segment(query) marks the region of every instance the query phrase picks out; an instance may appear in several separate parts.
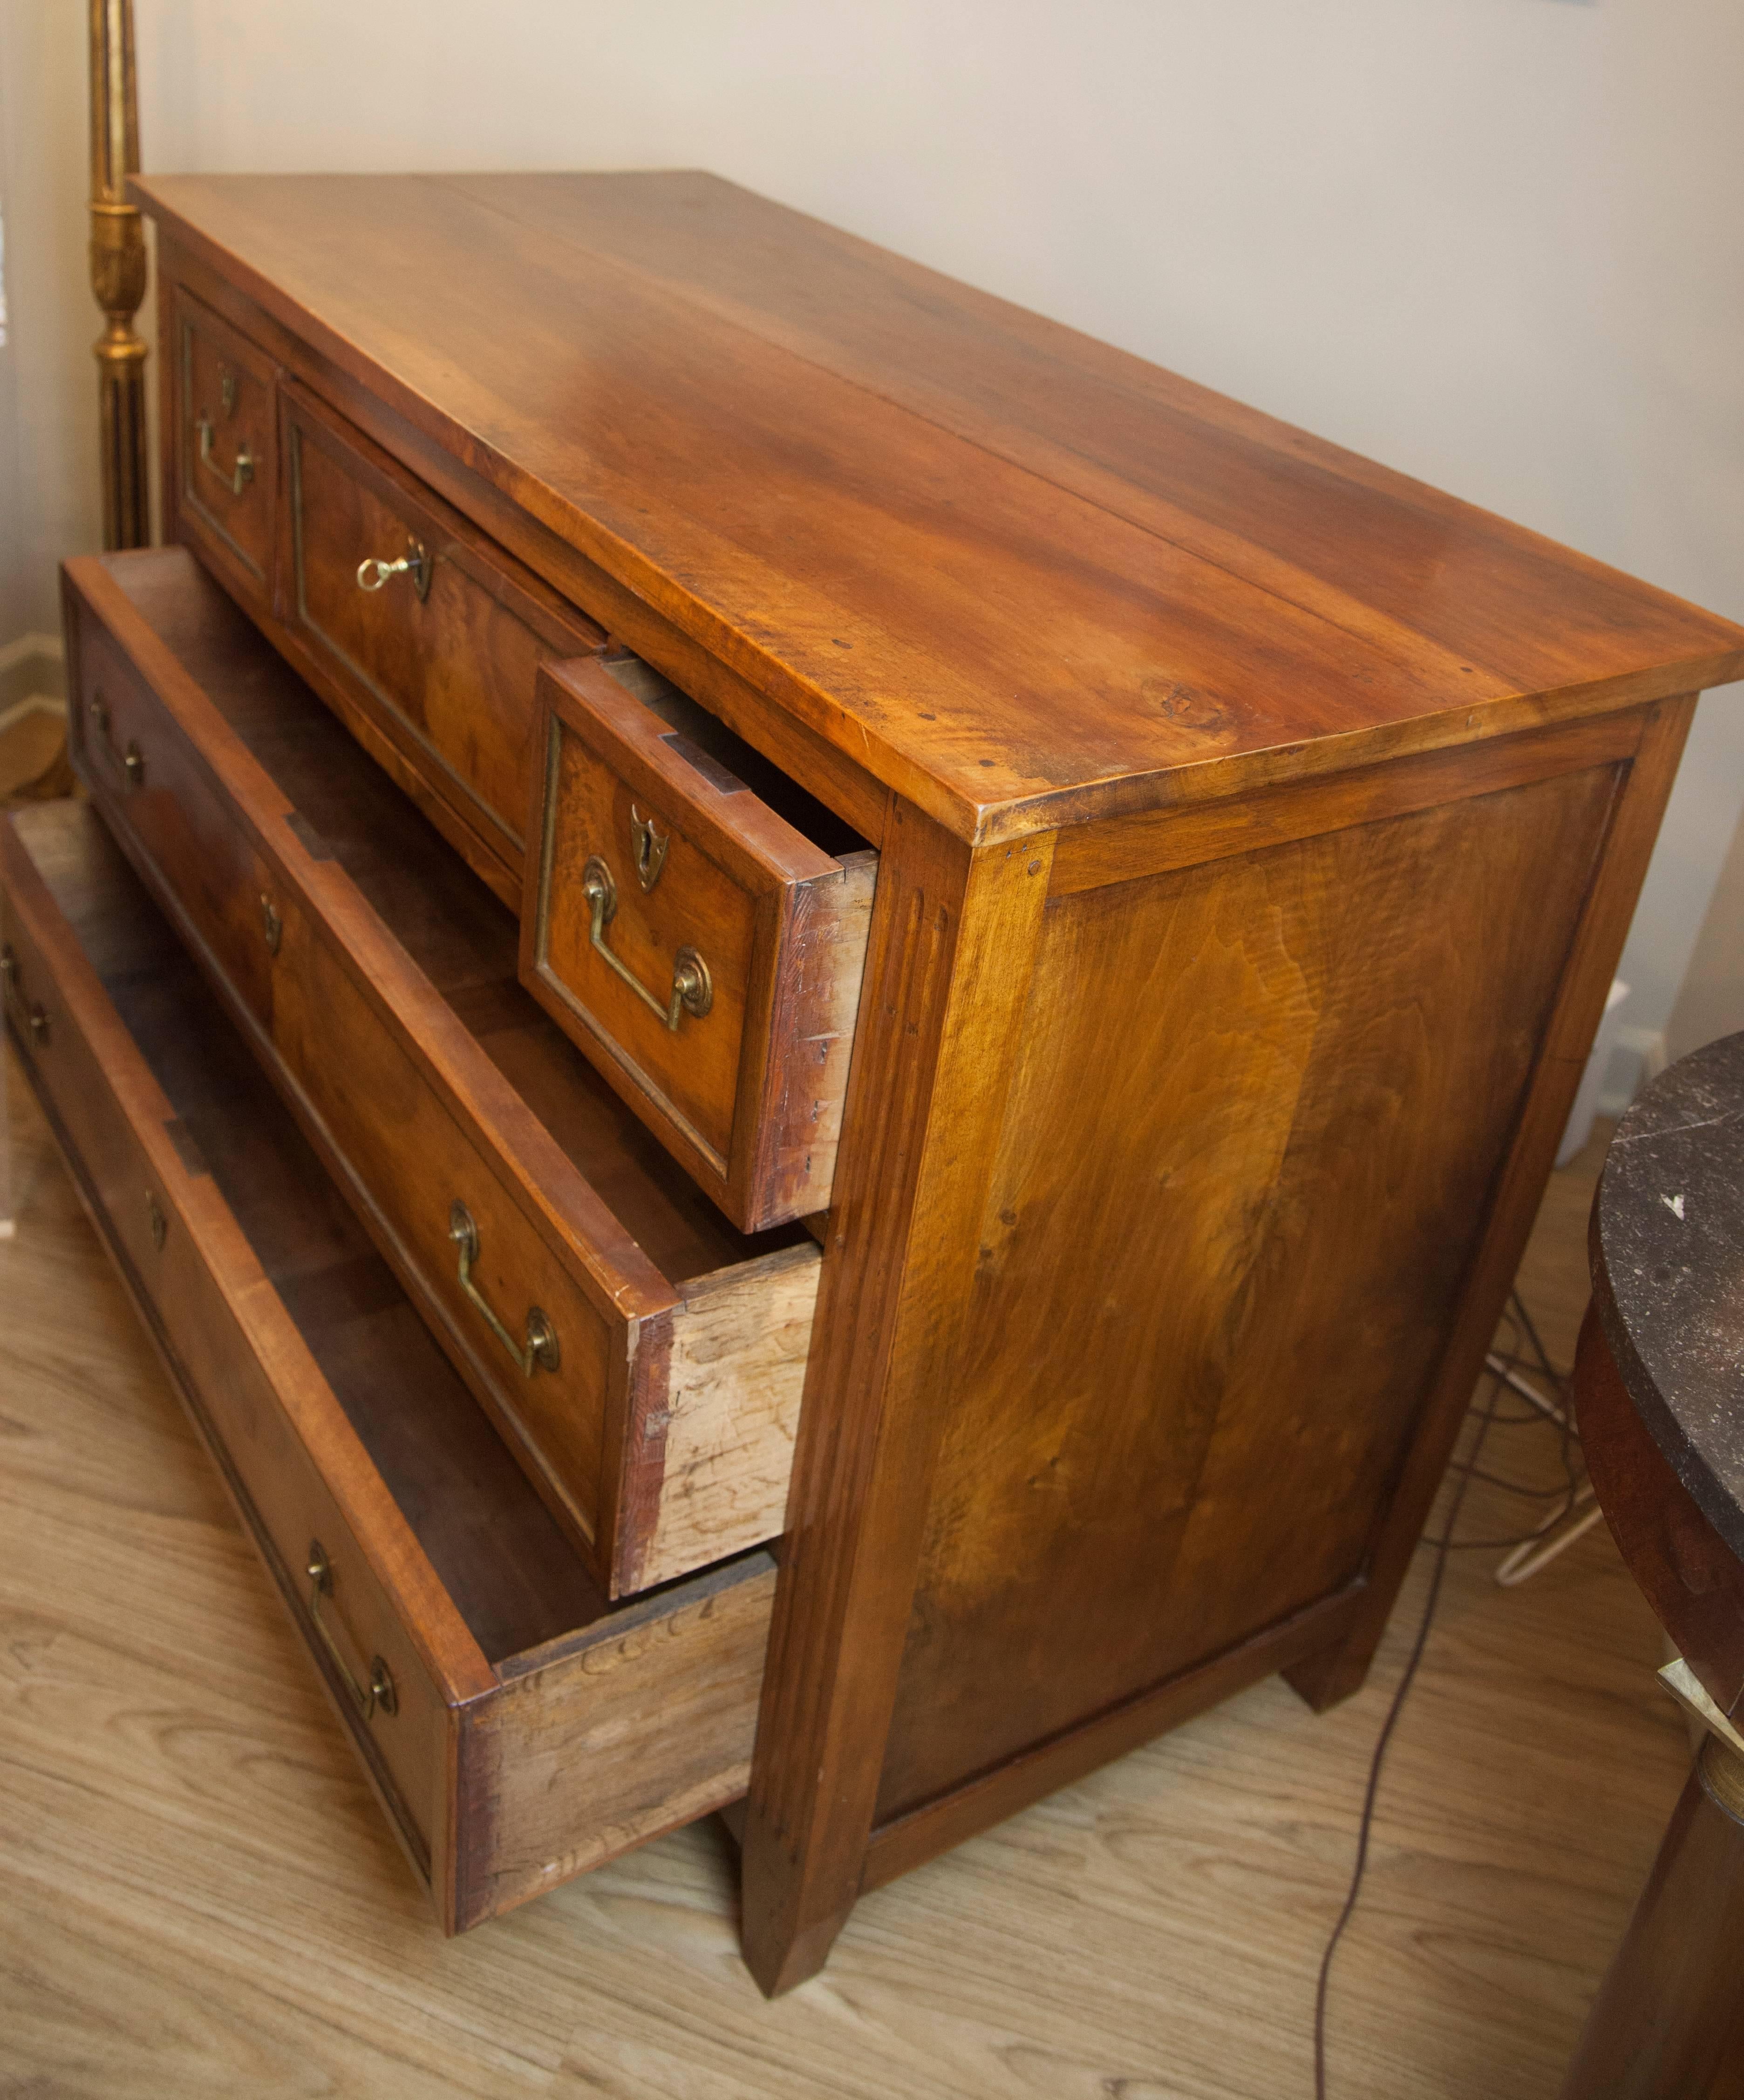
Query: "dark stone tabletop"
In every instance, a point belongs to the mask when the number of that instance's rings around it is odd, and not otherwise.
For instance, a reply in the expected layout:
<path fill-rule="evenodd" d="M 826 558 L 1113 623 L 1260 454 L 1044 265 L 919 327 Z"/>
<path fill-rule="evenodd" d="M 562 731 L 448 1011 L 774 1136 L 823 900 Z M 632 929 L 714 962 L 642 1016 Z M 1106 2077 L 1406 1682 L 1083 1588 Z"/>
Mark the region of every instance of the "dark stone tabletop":
<path fill-rule="evenodd" d="M 1744 1033 L 1722 1039 L 1683 1059 L 1653 1083 L 1621 1120 L 1598 1187 L 1591 1242 L 1595 1297 L 1607 1339 L 1632 1401 L 1661 1449 L 1720 1536 L 1744 1560 Z"/>

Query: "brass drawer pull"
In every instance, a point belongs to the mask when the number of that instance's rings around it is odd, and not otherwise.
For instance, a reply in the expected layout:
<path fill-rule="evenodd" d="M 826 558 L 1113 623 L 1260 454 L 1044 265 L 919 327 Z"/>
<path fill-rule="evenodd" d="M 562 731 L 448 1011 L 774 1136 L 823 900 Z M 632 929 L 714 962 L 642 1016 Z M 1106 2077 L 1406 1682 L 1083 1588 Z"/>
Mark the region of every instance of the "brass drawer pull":
<path fill-rule="evenodd" d="M 51 1039 L 51 1017 L 42 1005 L 26 998 L 15 952 L 9 942 L 0 948 L 0 978 L 3 978 L 5 1007 L 21 1039 L 28 1038 L 33 1046 L 46 1047 Z"/>
<path fill-rule="evenodd" d="M 558 1371 L 561 1360 L 558 1335 L 546 1315 L 536 1305 L 529 1309 L 526 1320 L 524 1348 L 517 1343 L 472 1279 L 471 1270 L 479 1258 L 479 1243 L 476 1224 L 465 1206 L 457 1200 L 450 1207 L 449 1237 L 459 1247 L 458 1279 L 461 1286 L 524 1375 L 530 1378 L 536 1369 Z"/>
<path fill-rule="evenodd" d="M 255 464 L 245 441 L 239 445 L 232 468 L 227 470 L 214 458 L 215 429 L 210 416 L 203 414 L 197 421 L 200 463 L 234 496 L 241 495 L 254 478 Z"/>
<path fill-rule="evenodd" d="M 419 602 L 426 601 L 433 575 L 434 560 L 421 541 L 408 538 L 407 553 L 391 562 L 377 558 L 366 558 L 359 566 L 356 573 L 357 587 L 368 593 L 377 592 L 395 576 L 406 574 L 412 577 Z"/>
<path fill-rule="evenodd" d="M 323 1595 L 333 1594 L 333 1567 L 320 1541 L 311 1539 L 306 1570 L 311 1582 L 309 1614 L 325 1648 L 363 1718 L 368 1721 L 377 1709 L 391 1717 L 397 1713 L 397 1692 L 390 1668 L 378 1654 L 372 1659 L 368 1688 L 358 1683 L 320 1610 Z"/>
<path fill-rule="evenodd" d="M 124 753 L 115 744 L 111 712 L 100 687 L 88 704 L 87 713 L 96 733 L 91 745 L 117 776 L 124 792 L 130 792 L 144 785 L 146 765 L 137 740 L 130 739 Z"/>
<path fill-rule="evenodd" d="M 700 1020 L 712 1007 L 712 980 L 704 960 L 695 949 L 685 944 L 676 953 L 669 998 L 664 1001 L 647 989 L 606 942 L 604 930 L 616 912 L 616 888 L 609 867 L 598 855 L 590 856 L 584 868 L 583 891 L 591 907 L 590 939 L 593 948 L 650 1008 L 662 1017 L 668 1030 L 675 1032 L 685 1012 Z"/>
<path fill-rule="evenodd" d="M 283 929 L 282 917 L 267 893 L 261 893 L 258 901 L 263 933 L 269 955 L 276 957 L 280 951 Z"/>

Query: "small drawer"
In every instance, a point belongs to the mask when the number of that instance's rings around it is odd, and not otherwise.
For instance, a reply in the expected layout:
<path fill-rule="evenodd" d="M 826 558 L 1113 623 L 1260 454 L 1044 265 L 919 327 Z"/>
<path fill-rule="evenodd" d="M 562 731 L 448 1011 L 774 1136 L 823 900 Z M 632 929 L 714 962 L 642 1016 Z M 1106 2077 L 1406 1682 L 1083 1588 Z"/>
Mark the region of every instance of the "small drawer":
<path fill-rule="evenodd" d="M 264 613 L 272 608 L 276 510 L 276 368 L 266 355 L 179 285 L 174 288 L 173 459 L 175 464 L 173 531 L 197 543 L 219 573 L 246 602 Z"/>
<path fill-rule="evenodd" d="M 828 1208 L 876 877 L 877 854 L 754 751 L 632 656 L 547 666 L 539 680 L 545 760 L 537 854 L 528 861 L 520 958 L 523 982 L 620 1094 L 743 1230 L 757 1230 Z"/>
<path fill-rule="evenodd" d="M 77 757 L 99 805 L 441 1343 L 605 1590 L 624 1596 L 756 1545 L 780 1531 L 821 1256 L 797 1228 L 753 1241 L 726 1224 L 518 986 L 515 925 L 181 549 L 77 561 L 66 568 L 72 678 L 82 699 Z M 119 768 L 93 755 L 90 700 L 100 681 Z"/>
<path fill-rule="evenodd" d="M 297 663 L 504 900 L 518 906 L 534 760 L 535 675 L 546 658 L 582 655 L 603 646 L 603 633 L 358 432 L 292 382 L 283 387 L 285 523 L 280 613 Z"/>
<path fill-rule="evenodd" d="M 436 1349 L 174 938 L 88 807 L 61 802 L 0 820 L 0 923 L 7 1020 L 87 1207 L 216 1460 L 446 1930 L 462 1930 L 744 1791 L 775 1579 L 768 1557 L 755 1553 L 643 1604 L 612 1608 Z"/>

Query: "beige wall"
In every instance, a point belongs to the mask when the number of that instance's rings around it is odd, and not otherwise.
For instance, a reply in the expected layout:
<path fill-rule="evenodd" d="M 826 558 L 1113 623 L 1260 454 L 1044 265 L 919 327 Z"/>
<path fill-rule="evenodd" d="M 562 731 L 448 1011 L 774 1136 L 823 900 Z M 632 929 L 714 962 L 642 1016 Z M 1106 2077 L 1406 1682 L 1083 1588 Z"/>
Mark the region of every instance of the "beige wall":
<path fill-rule="evenodd" d="M 1668 1054 L 1673 1060 L 1723 1035 L 1744 1030 L 1744 823 L 1740 823 L 1719 876 L 1666 1031 Z"/>
<path fill-rule="evenodd" d="M 63 554 L 100 543 L 100 501 L 97 484 L 96 374 L 90 349 L 102 326 L 86 278 L 84 204 L 87 184 L 85 9 L 82 0 L 0 0 L 0 204 L 5 210 L 9 341 L 0 358 L 0 646 L 30 631 L 52 631 L 60 625 L 55 567 Z"/>
<path fill-rule="evenodd" d="M 702 165 L 1208 382 L 1715 607 L 1744 618 L 1744 276 L 1736 263 L 1744 173 L 1744 5 L 1725 0 L 138 0 L 146 165 L 162 170 Z M 1634 1026 L 1663 1030 L 1744 799 L 1744 714 L 1735 692 L 1706 704 L 1629 951 Z M 68 315 L 39 315 L 27 395 L 44 420 L 24 474 L 32 603 L 42 602 L 48 554 L 91 536 L 89 433 L 64 408 L 87 400 L 93 315 L 76 281 L 81 234 L 55 189 L 32 237 Z M 60 171 L 82 159 L 77 57 L 84 0 L 3 0 L 7 104 L 39 95 L 46 164 Z M 13 68 L 24 43 L 39 68 L 26 94 Z"/>

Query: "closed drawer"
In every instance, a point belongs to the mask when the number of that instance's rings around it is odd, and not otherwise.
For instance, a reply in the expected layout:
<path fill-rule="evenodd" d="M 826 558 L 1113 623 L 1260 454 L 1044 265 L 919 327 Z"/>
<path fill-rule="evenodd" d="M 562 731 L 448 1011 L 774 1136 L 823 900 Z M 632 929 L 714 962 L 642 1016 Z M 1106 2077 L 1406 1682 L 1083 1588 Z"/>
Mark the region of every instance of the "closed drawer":
<path fill-rule="evenodd" d="M 8 1020 L 86 1202 L 222 1470 L 446 1930 L 459 1930 L 660 1831 L 731 1801 L 745 1786 L 773 1588 L 773 1565 L 757 1553 L 642 1604 L 610 1608 L 422 1326 L 177 943 L 88 807 L 60 803 L 0 821 L 0 915 Z"/>
<path fill-rule="evenodd" d="M 77 761 L 106 816 L 435 1335 L 606 1591 L 620 1597 L 744 1550 L 779 1531 L 821 1258 L 802 1232 L 748 1238 L 724 1223 L 515 983 L 515 925 L 181 549 L 74 562 L 66 570 Z M 105 739 L 95 744 L 99 684 Z"/>
<path fill-rule="evenodd" d="M 603 633 L 315 398 L 288 382 L 283 389 L 285 551 L 281 593 L 283 620 L 298 663 L 506 901 L 518 905 L 535 759 L 535 677 L 541 661 L 598 650 Z"/>
<path fill-rule="evenodd" d="M 522 921 L 522 976 L 539 1001 L 741 1229 L 757 1230 L 828 1207 L 876 876 L 877 854 L 790 781 L 635 658 L 549 665 L 540 675 L 544 759 L 538 853 L 529 862 Z"/>
<path fill-rule="evenodd" d="M 173 288 L 172 459 L 174 470 L 174 507 L 180 527 L 247 602 L 265 612 L 272 604 L 278 458 L 275 367 L 266 355 L 180 285 Z"/>

